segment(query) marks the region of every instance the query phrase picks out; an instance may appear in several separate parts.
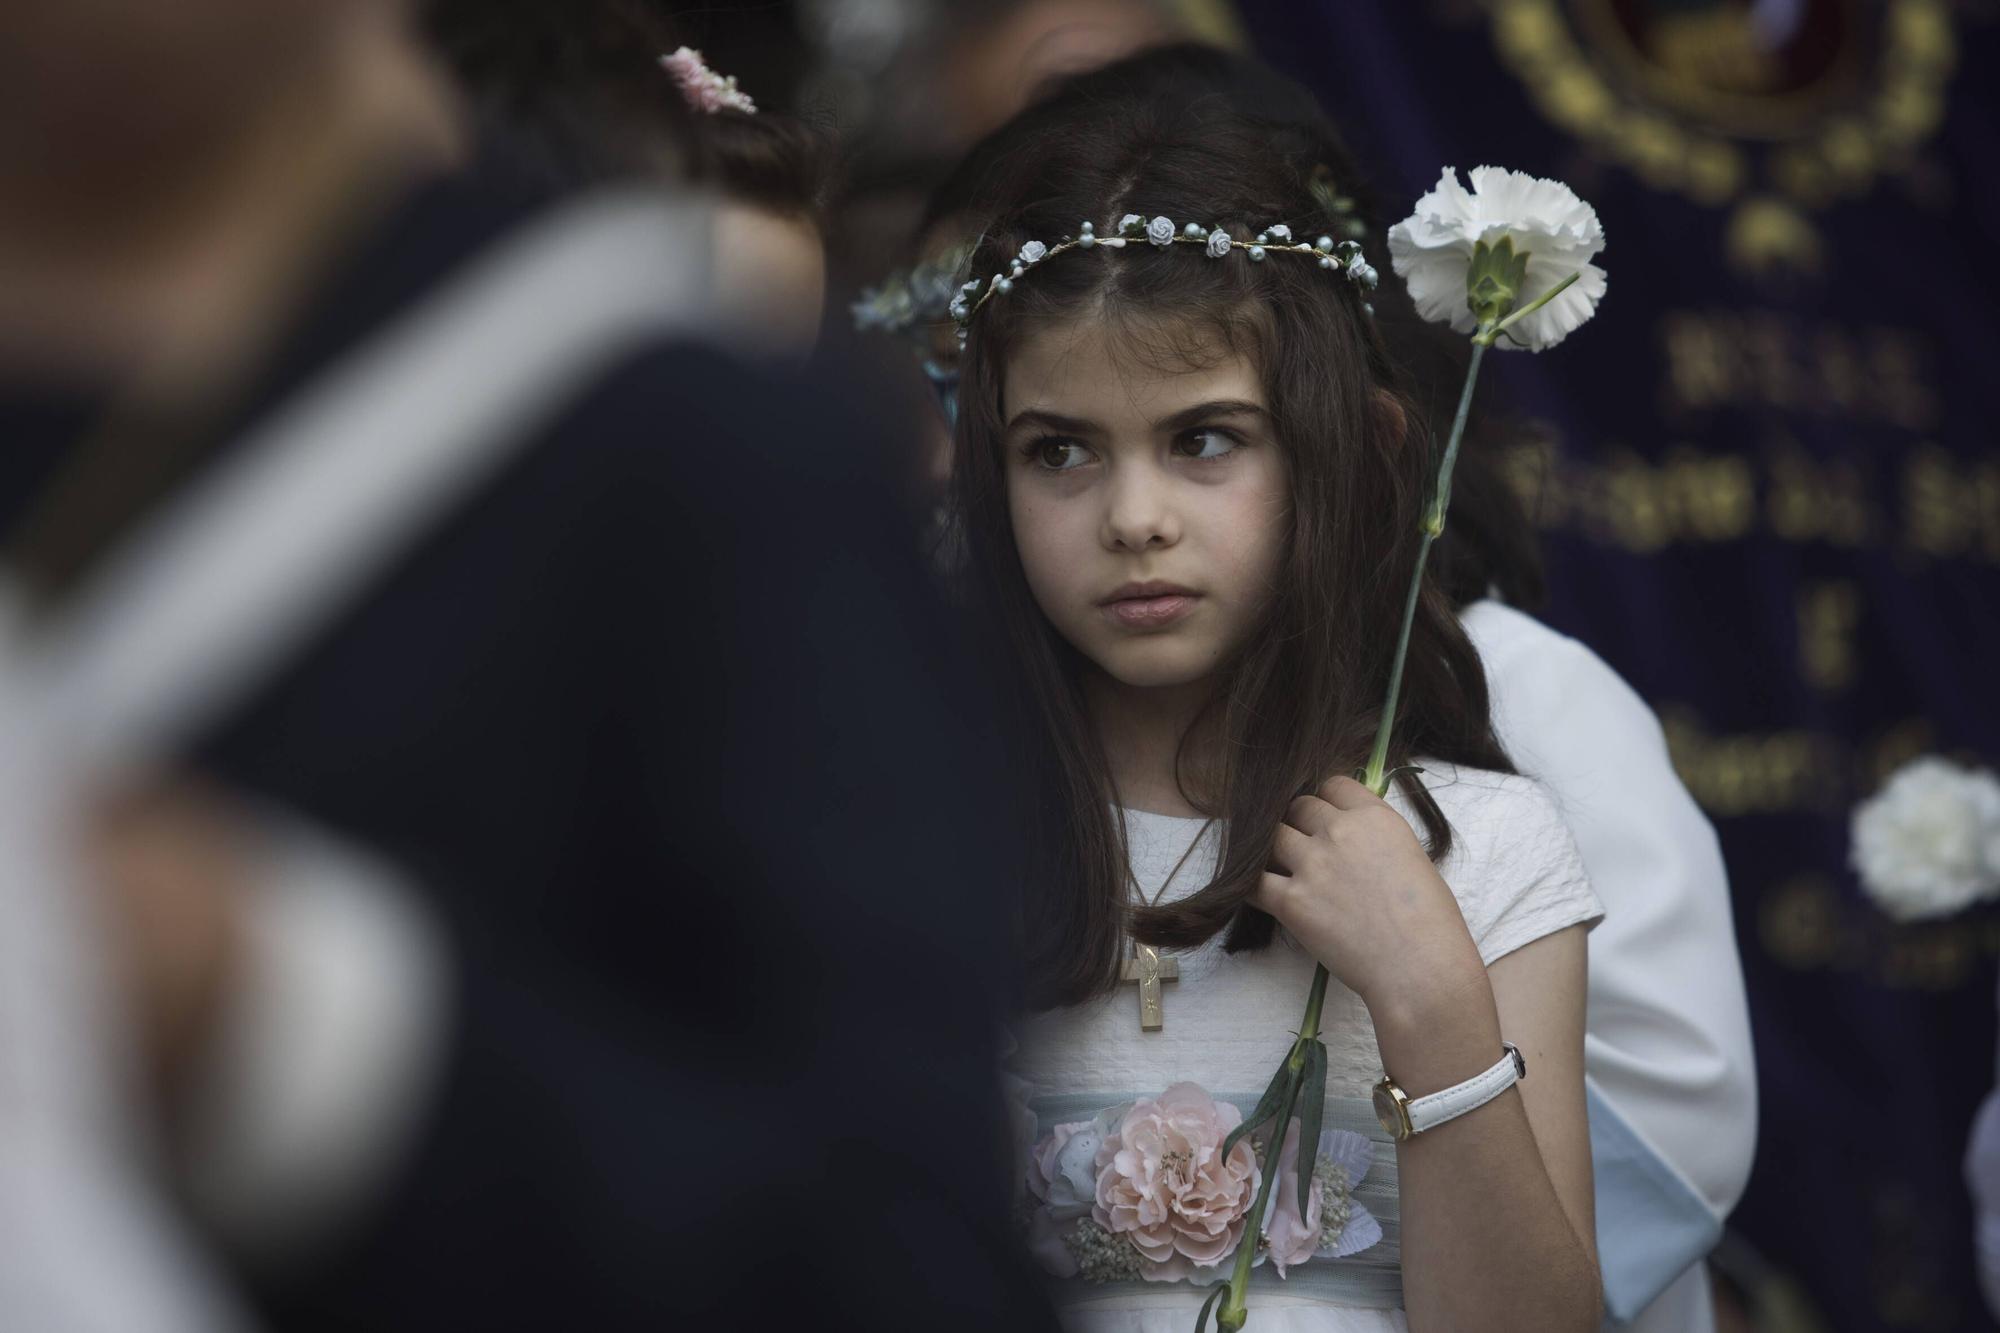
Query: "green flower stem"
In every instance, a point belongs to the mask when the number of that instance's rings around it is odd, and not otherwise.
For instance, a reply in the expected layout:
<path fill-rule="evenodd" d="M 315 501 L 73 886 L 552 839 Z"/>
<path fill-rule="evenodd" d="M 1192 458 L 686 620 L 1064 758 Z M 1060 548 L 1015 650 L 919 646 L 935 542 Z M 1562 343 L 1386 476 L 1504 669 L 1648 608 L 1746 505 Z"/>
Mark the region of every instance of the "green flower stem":
<path fill-rule="evenodd" d="M 1473 337 L 1471 360 L 1429 506 L 1423 518 L 1419 551 L 1407 595 L 1401 627 L 1392 662 L 1387 693 L 1371 755 L 1361 780 L 1377 797 L 1385 795 L 1389 779 L 1386 766 L 1408 648 L 1429 551 L 1443 530 L 1450 499 L 1451 481 L 1483 358 L 1496 330 L 1504 324 L 1483 326 Z"/>
<path fill-rule="evenodd" d="M 1322 966 L 1317 968 L 1310 990 L 1307 1004 L 1294 1054 L 1294 1068 L 1302 1068 L 1299 1054 L 1305 1043 L 1318 1039 L 1321 1013 L 1330 973 Z"/>
<path fill-rule="evenodd" d="M 1466 379 L 1429 504 L 1422 521 L 1422 534 L 1391 669 L 1387 695 L 1363 781 L 1378 797 L 1385 794 L 1390 778 L 1386 764 L 1414 616 L 1430 548 L 1443 531 L 1450 498 L 1450 485 L 1484 354 L 1506 326 L 1545 304 L 1567 286 L 1574 276 L 1507 318 L 1486 321 L 1474 335 Z M 1330 974 L 1323 964 L 1316 967 L 1300 1031 L 1287 1058 L 1288 1083 L 1283 1107 L 1268 1136 L 1260 1186 L 1216 1319 L 1219 1329 L 1241 1330 L 1248 1321 L 1247 1284 L 1271 1191 L 1276 1182 L 1278 1157 L 1298 1101 L 1309 1043 L 1318 1042 L 1320 1018 Z M 1204 1304 L 1202 1321 L 1205 1327 L 1208 1306 Z"/>

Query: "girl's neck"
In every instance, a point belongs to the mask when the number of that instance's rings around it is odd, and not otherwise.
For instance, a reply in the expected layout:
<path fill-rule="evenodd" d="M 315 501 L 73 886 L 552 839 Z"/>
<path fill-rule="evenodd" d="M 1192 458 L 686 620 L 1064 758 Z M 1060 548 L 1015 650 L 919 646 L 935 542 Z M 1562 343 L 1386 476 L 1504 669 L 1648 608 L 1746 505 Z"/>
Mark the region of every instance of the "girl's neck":
<path fill-rule="evenodd" d="M 1118 803 L 1127 808 L 1171 816 L 1198 817 L 1211 813 L 1194 806 L 1180 781 L 1183 742 L 1215 691 L 1212 680 L 1174 687 L 1142 688 L 1127 686 L 1095 670 L 1085 681 L 1086 698 L 1107 759 Z M 1191 776 L 1211 771 L 1198 734 L 1185 751 Z"/>

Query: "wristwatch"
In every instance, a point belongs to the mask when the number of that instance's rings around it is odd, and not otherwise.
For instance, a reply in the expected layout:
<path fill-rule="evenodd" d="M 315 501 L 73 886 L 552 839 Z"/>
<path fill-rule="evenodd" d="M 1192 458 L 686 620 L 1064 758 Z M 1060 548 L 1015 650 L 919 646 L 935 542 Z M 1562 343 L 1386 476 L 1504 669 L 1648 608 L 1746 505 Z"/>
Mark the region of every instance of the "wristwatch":
<path fill-rule="evenodd" d="M 1502 1042 L 1505 1053 L 1498 1063 L 1475 1077 L 1437 1093 L 1413 1100 L 1386 1073 L 1374 1089 L 1373 1100 L 1378 1121 L 1398 1143 L 1482 1106 L 1527 1076 L 1526 1061 L 1514 1043 Z"/>

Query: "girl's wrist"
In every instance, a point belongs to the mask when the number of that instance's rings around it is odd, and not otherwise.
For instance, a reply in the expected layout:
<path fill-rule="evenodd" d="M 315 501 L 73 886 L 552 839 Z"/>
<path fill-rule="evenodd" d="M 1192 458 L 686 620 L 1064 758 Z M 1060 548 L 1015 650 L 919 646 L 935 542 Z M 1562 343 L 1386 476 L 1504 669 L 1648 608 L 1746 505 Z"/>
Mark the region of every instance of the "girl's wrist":
<path fill-rule="evenodd" d="M 1484 968 L 1474 956 L 1471 968 L 1424 969 L 1366 998 L 1385 1071 L 1413 1098 L 1441 1091 L 1481 1072 L 1500 1058 L 1502 1034 L 1491 987 Z"/>

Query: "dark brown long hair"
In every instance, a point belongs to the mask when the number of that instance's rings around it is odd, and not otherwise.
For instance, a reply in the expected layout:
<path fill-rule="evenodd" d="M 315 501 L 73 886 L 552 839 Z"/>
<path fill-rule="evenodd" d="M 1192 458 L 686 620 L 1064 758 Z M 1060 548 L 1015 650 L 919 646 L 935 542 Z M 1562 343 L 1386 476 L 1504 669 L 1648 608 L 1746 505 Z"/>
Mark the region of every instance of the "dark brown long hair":
<path fill-rule="evenodd" d="M 1205 258 L 1197 247 L 1136 245 L 1069 252 L 1039 266 L 977 314 L 963 358 L 953 484 L 968 597 L 1001 626 L 1013 656 L 1016 759 L 1031 790 L 1024 937 L 1032 1005 L 1072 1004 L 1113 984 L 1124 937 L 1189 948 L 1225 929 L 1230 951 L 1267 945 L 1275 923 L 1243 902 L 1269 863 L 1276 828 L 1294 797 L 1363 764 L 1373 740 L 1432 471 L 1431 450 L 1355 284 L 1301 256 Z M 1215 339 L 1257 365 L 1290 475 L 1291 525 L 1280 575 L 1265 617 L 1224 670 L 1224 686 L 1189 733 L 1218 767 L 1180 766 L 1197 777 L 1190 801 L 1228 824 L 1215 879 L 1188 899 L 1152 908 L 1130 904 L 1126 848 L 1107 761 L 1084 698 L 1087 663 L 1046 621 L 1026 584 L 1008 512 L 1002 443 L 1004 370 L 1023 333 L 1077 317 L 1104 318 L 1142 350 L 1176 355 Z M 1030 238 L 1053 243 L 1089 220 L 1105 235 L 1126 212 L 1227 227 L 1239 241 L 1281 221 L 1310 240 L 1322 214 L 1297 158 L 1273 146 L 1270 125 L 1220 100 L 1094 97 L 1082 81 L 1031 110 L 977 150 L 996 166 L 981 205 L 988 222 L 971 271 L 994 274 Z M 1423 755 L 1480 768 L 1512 771 L 1492 731 L 1483 669 L 1444 592 L 1428 577 L 1419 599 L 1391 760 Z M 1400 778 L 1436 858 L 1448 851 L 1452 830 L 1419 781 Z"/>

